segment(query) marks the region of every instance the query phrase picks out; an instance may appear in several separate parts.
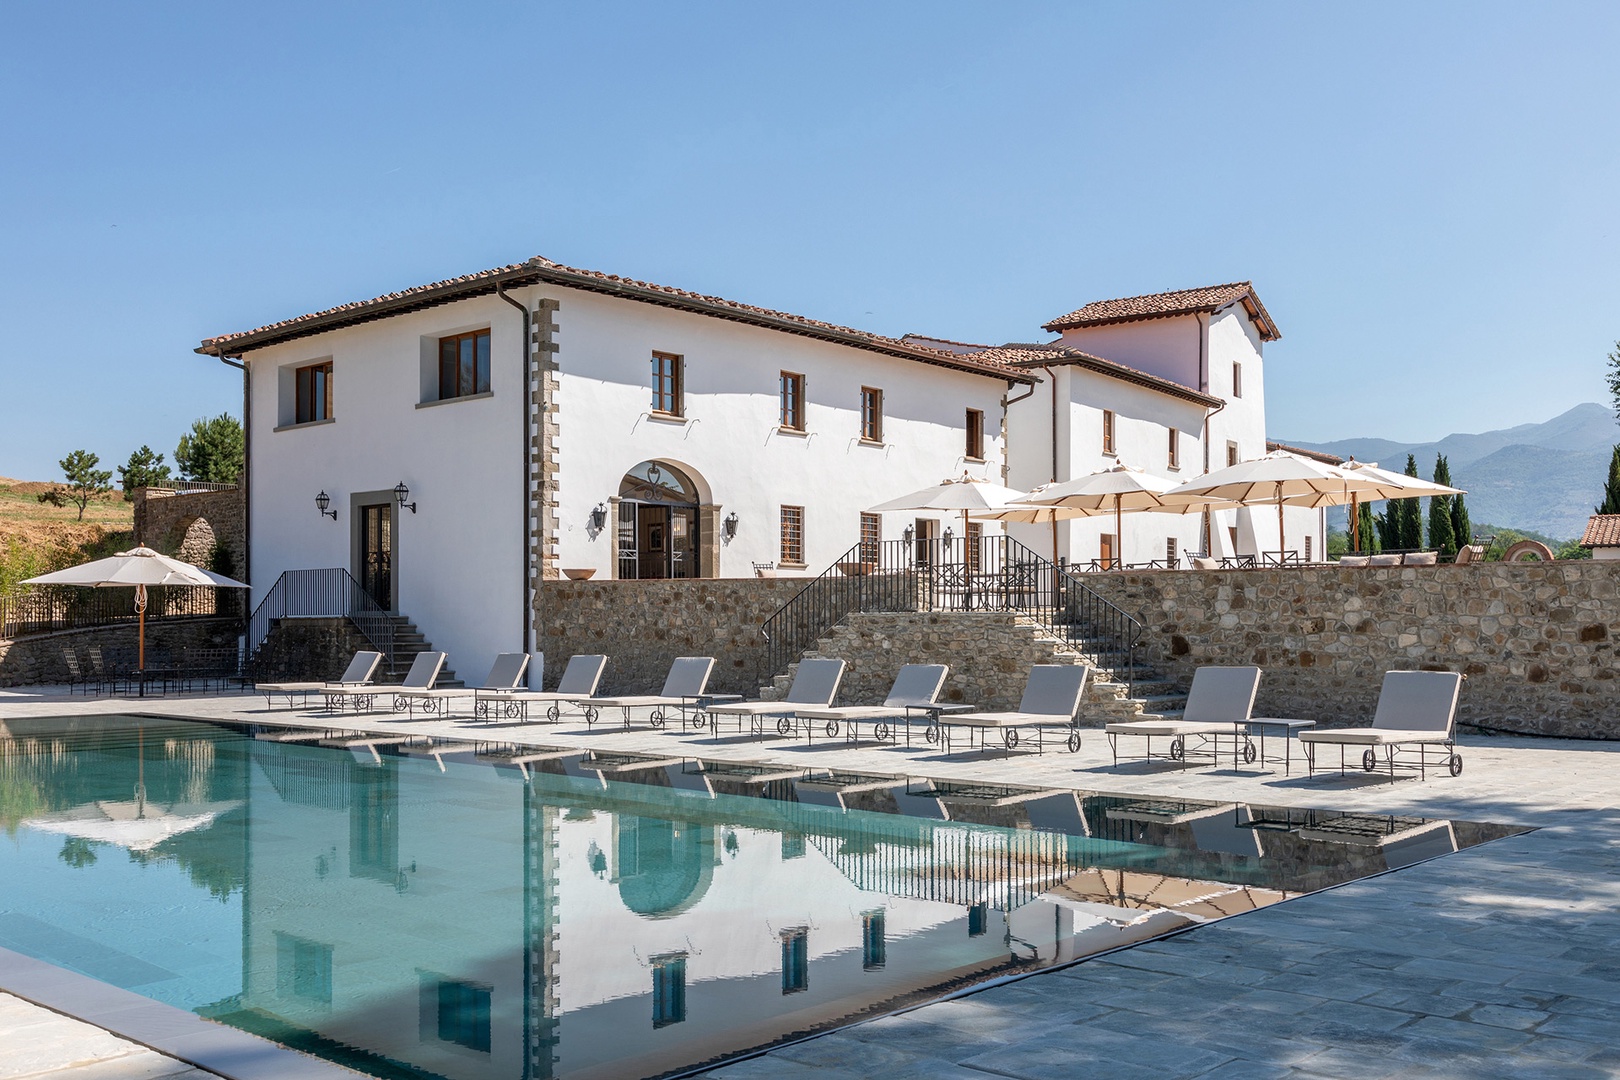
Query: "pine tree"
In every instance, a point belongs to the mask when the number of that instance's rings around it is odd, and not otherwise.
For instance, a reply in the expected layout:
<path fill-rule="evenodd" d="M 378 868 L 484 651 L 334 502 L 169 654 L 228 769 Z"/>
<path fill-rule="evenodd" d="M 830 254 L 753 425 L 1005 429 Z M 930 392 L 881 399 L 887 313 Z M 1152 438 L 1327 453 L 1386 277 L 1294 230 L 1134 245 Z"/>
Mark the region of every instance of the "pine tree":
<path fill-rule="evenodd" d="M 1453 528 L 1451 512 L 1451 496 L 1438 495 L 1430 498 L 1428 531 L 1430 545 L 1438 551 L 1443 559 L 1455 556 L 1458 544 Z M 1444 456 L 1437 455 L 1434 473 L 1434 482 L 1450 486 L 1449 466 Z"/>
<path fill-rule="evenodd" d="M 1593 511 L 1598 514 L 1620 514 L 1620 445 L 1615 445 L 1613 451 L 1602 501 Z"/>
<path fill-rule="evenodd" d="M 1375 527 L 1374 516 L 1369 502 L 1363 502 L 1359 504 L 1358 515 L 1358 523 L 1359 536 L 1363 552 L 1376 553 L 1380 548 L 1379 538 L 1383 531 Z"/>

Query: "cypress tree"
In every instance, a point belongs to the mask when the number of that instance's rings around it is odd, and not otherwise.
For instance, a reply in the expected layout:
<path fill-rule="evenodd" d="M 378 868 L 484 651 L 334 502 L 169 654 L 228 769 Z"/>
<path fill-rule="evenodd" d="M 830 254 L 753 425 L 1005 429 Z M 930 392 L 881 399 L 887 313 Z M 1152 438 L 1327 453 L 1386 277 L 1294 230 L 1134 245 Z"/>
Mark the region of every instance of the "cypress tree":
<path fill-rule="evenodd" d="M 1438 551 L 1443 559 L 1455 556 L 1458 544 L 1453 529 L 1451 513 L 1451 496 L 1438 495 L 1430 498 L 1428 530 L 1430 545 Z M 1450 486 L 1450 477 L 1448 464 L 1444 456 L 1437 455 L 1433 481 Z"/>
<path fill-rule="evenodd" d="M 1371 508 L 1371 504 L 1367 502 L 1361 502 L 1358 511 L 1358 528 L 1362 550 L 1369 553 L 1376 553 L 1380 548 L 1379 538 L 1382 534 L 1382 529 L 1375 526 L 1374 516 Z"/>
<path fill-rule="evenodd" d="M 1404 550 L 1417 550 L 1423 547 L 1423 525 L 1419 498 L 1392 500 L 1391 506 L 1395 513 L 1397 543 L 1389 546 Z M 1414 456 L 1409 453 L 1404 475 L 1416 478 L 1418 474 Z"/>
<path fill-rule="evenodd" d="M 1390 501 L 1385 503 L 1385 509 L 1376 516 L 1377 545 L 1378 549 L 1397 549 L 1401 539 L 1399 501 Z"/>
<path fill-rule="evenodd" d="M 1593 511 L 1598 514 L 1620 514 L 1620 445 L 1615 445 L 1613 450 L 1602 502 Z"/>

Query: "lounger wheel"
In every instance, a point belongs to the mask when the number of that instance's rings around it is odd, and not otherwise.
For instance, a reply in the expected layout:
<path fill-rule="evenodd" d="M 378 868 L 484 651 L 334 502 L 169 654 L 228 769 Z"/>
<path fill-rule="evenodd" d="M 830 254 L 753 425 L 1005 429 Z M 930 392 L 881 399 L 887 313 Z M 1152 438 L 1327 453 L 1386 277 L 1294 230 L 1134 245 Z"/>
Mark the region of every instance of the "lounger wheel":
<path fill-rule="evenodd" d="M 406 712 L 410 707 L 410 703 L 408 699 L 396 695 L 393 700 L 392 706 L 394 712 Z"/>
<path fill-rule="evenodd" d="M 1077 732 L 1071 732 L 1068 736 L 1066 741 L 1067 749 L 1072 753 L 1077 753 L 1081 747 L 1081 735 Z"/>
<path fill-rule="evenodd" d="M 1253 742 L 1249 740 L 1245 740 L 1242 750 L 1242 758 L 1245 764 L 1253 764 L 1257 758 L 1257 750 Z"/>
<path fill-rule="evenodd" d="M 599 715 L 599 710 L 594 707 L 587 706 L 584 710 L 584 717 L 588 726 L 593 725 L 596 721 Z"/>
<path fill-rule="evenodd" d="M 824 726 L 825 735 L 829 738 L 834 738 L 839 734 L 840 728 L 839 720 L 831 719 L 826 722 Z"/>
<path fill-rule="evenodd" d="M 874 727 L 874 735 L 877 740 L 881 742 L 886 742 L 891 740 L 892 736 L 892 728 L 887 722 L 879 722 Z"/>
<path fill-rule="evenodd" d="M 693 731 L 700 731 L 707 727 L 709 722 L 707 714 L 702 711 L 698 711 L 690 718 L 689 723 Z"/>
<path fill-rule="evenodd" d="M 1377 767 L 1377 757 L 1375 751 L 1371 749 L 1364 750 L 1362 758 L 1362 766 L 1365 772 L 1374 772 Z"/>
<path fill-rule="evenodd" d="M 1016 748 L 1019 744 L 1020 736 L 1017 728 L 1010 728 L 1003 729 L 1003 742 L 1006 749 L 1011 750 Z"/>
<path fill-rule="evenodd" d="M 777 718 L 776 729 L 779 736 L 786 736 L 790 734 L 792 729 L 792 721 L 790 717 L 783 716 Z"/>
<path fill-rule="evenodd" d="M 546 715 L 548 721 L 552 723 L 559 722 L 561 714 L 560 704 L 554 703 L 547 708 Z M 587 717 L 589 718 L 591 712 L 587 709 Z"/>
<path fill-rule="evenodd" d="M 1185 753 L 1185 747 L 1184 738 L 1178 736 L 1173 739 L 1170 745 L 1169 756 L 1174 760 L 1183 760 Z"/>
<path fill-rule="evenodd" d="M 925 730 L 924 736 L 926 742 L 931 744 L 939 742 L 940 738 L 940 728 L 938 724 L 930 724 Z"/>
<path fill-rule="evenodd" d="M 665 726 L 666 720 L 666 716 L 663 708 L 656 708 L 652 710 L 649 718 L 650 724 L 654 729 L 661 729 Z M 626 727 L 629 726 L 627 721 Z"/>
<path fill-rule="evenodd" d="M 1463 765 L 1461 755 L 1453 753 L 1447 760 L 1447 767 L 1451 776 L 1456 777 L 1462 772 Z"/>

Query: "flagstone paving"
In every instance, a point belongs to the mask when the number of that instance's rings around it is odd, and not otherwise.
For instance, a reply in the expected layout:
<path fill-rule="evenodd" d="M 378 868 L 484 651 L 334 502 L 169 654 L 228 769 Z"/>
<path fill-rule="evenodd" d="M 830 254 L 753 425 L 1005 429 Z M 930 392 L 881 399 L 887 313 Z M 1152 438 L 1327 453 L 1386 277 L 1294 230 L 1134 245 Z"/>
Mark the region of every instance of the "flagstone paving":
<path fill-rule="evenodd" d="M 234 696 L 137 702 L 0 692 L 0 716 L 122 712 L 233 719 L 522 743 L 699 756 L 1129 793 L 1460 818 L 1534 826 L 1537 830 L 1050 971 L 846 1028 L 712 1071 L 706 1076 L 734 1080 L 753 1078 L 1067 1078 L 1086 1075 L 1121 1078 L 1508 1077 L 1620 1077 L 1620 744 L 1520 738 L 1465 738 L 1463 776 L 1391 780 L 1376 777 L 1169 769 L 1137 763 L 1114 770 L 1103 734 L 1088 731 L 1081 753 L 1014 758 L 877 748 L 697 737 L 564 719 L 560 725 L 407 720 L 385 713 L 343 719 L 264 708 L 264 699 Z M 10 1036 L 0 1013 L 0 1041 Z"/>

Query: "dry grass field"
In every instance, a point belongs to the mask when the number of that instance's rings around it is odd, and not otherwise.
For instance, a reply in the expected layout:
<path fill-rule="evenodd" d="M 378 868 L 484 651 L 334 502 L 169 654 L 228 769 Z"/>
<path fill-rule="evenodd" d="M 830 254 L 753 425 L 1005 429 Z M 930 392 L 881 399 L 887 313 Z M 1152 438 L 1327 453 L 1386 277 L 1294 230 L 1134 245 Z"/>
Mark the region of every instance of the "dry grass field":
<path fill-rule="evenodd" d="M 124 501 L 119 490 L 89 502 L 81 522 L 76 505 L 59 507 L 37 501 L 39 494 L 57 485 L 50 482 L 25 481 L 0 477 L 0 594 L 10 592 L 21 579 L 106 555 L 129 545 L 133 535 L 133 504 Z"/>

